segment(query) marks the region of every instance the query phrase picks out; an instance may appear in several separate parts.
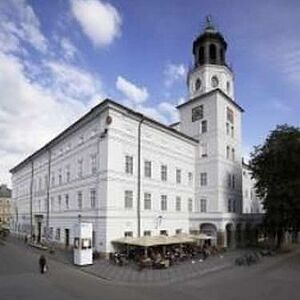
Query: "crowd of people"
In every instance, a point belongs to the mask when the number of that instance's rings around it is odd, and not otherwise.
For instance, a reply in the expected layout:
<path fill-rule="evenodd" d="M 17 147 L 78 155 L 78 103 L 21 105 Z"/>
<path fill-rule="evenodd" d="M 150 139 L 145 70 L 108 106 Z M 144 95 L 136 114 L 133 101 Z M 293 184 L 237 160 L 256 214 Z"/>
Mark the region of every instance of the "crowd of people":
<path fill-rule="evenodd" d="M 148 247 L 150 248 L 137 247 L 120 251 L 113 253 L 111 253 L 110 258 L 111 263 L 121 266 L 128 265 L 131 261 L 140 268 L 138 269 L 149 268 L 167 268 L 175 264 L 185 261 L 190 260 L 193 264 L 196 260 L 203 261 L 208 257 L 212 255 L 220 254 L 222 250 L 216 246 L 205 243 L 202 245 L 189 244 L 183 245 L 162 246 Z"/>

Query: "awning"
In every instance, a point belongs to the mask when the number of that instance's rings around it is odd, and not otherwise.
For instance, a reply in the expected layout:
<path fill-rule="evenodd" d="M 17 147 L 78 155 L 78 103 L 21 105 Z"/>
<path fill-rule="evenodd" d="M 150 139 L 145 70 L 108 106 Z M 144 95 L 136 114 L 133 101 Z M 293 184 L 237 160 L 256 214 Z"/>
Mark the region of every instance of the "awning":
<path fill-rule="evenodd" d="M 180 235 L 170 236 L 161 235 L 157 236 L 145 236 L 137 238 L 130 237 L 126 237 L 111 241 L 114 243 L 125 244 L 144 247 L 158 246 L 161 245 L 169 245 L 176 244 L 191 243 L 195 241 L 195 240 L 187 235 L 183 234 L 178 234 Z"/>

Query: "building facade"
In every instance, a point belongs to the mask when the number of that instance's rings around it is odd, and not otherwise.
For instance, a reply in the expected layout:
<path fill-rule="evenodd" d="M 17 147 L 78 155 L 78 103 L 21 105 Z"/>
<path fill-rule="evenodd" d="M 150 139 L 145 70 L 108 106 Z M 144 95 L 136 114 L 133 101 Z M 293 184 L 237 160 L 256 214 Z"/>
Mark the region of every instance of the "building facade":
<path fill-rule="evenodd" d="M 0 186 L 0 225 L 6 224 L 7 226 L 10 222 L 11 214 L 11 191 L 6 185 L 2 184 Z"/>
<path fill-rule="evenodd" d="M 193 43 L 194 66 L 189 72 L 187 80 L 190 99 L 177 107 L 179 114 L 179 122 L 170 126 L 162 124 L 142 114 L 108 99 L 102 102 L 46 145 L 12 169 L 13 199 L 17 207 L 12 224 L 12 229 L 18 232 L 25 232 L 35 235 L 38 241 L 45 237 L 50 240 L 67 246 L 72 244 L 74 223 L 82 220 L 93 223 L 93 246 L 98 251 L 107 253 L 113 250 L 112 241 L 124 236 L 135 236 L 166 234 L 171 235 L 181 232 L 204 232 L 212 236 L 218 244 L 229 247 L 234 244 L 237 229 L 241 229 L 245 222 L 243 215 L 246 210 L 243 199 L 243 170 L 241 148 L 242 141 L 241 128 L 243 110 L 236 101 L 234 95 L 234 76 L 226 61 L 227 44 L 222 36 L 209 21 L 205 29 Z M 248 180 L 247 185 L 254 183 Z"/>

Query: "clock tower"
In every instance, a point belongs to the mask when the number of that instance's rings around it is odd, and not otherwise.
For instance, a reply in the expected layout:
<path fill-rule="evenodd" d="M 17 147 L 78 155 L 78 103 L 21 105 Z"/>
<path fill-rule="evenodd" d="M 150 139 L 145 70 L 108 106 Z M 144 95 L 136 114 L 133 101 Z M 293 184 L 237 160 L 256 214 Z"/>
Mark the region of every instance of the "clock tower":
<path fill-rule="evenodd" d="M 188 81 L 189 97 L 194 98 L 218 88 L 222 90 L 227 95 L 234 100 L 234 87 L 233 82 L 234 80 L 232 71 L 226 62 L 226 56 L 227 44 L 224 38 L 220 32 L 218 32 L 212 22 L 210 17 L 207 17 L 204 31 L 194 40 L 193 45 L 194 64 L 188 75 Z"/>

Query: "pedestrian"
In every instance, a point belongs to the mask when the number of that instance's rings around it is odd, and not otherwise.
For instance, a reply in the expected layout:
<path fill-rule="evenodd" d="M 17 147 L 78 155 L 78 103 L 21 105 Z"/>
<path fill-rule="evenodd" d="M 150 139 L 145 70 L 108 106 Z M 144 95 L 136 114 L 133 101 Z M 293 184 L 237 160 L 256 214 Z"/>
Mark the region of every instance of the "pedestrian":
<path fill-rule="evenodd" d="M 41 274 L 45 273 L 47 269 L 47 263 L 46 259 L 44 255 L 41 255 L 39 259 L 39 265 Z"/>

